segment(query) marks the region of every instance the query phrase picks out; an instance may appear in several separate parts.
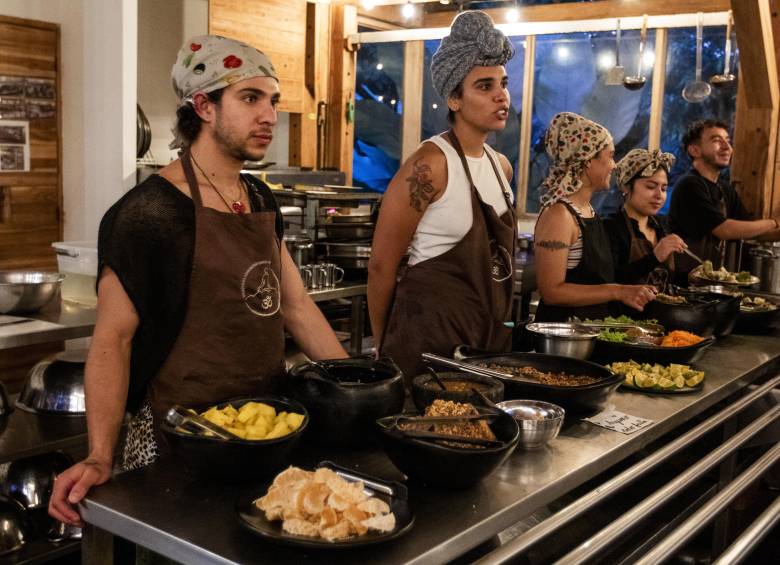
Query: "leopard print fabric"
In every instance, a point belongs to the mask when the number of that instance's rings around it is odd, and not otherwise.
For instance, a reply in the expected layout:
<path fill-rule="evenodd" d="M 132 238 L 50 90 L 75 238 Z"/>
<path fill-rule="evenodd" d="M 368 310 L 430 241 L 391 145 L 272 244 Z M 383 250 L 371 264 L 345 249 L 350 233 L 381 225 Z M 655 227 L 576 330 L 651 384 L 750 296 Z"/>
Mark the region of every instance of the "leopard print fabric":
<path fill-rule="evenodd" d="M 142 404 L 138 412 L 129 422 L 124 446 L 122 467 L 123 471 L 127 471 L 140 468 L 149 465 L 158 458 L 158 450 L 153 430 L 153 419 L 151 406 L 147 397 Z"/>

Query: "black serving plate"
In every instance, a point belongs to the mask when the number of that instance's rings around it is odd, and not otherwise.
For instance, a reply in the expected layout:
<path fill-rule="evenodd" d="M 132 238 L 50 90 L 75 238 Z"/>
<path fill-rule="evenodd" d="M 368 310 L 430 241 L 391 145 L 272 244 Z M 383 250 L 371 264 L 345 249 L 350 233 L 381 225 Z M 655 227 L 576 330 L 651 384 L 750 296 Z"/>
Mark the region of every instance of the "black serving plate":
<path fill-rule="evenodd" d="M 708 337 L 698 344 L 682 347 L 664 347 L 645 344 L 620 343 L 597 339 L 591 359 L 596 363 L 607 364 L 618 361 L 626 361 L 633 360 L 640 363 L 656 363 L 667 365 L 672 363 L 681 364 L 691 364 L 701 359 L 705 352 L 716 340 L 712 337 Z"/>
<path fill-rule="evenodd" d="M 503 354 L 484 354 L 464 357 L 462 361 L 470 363 L 484 362 L 519 367 L 529 366 L 541 371 L 550 372 L 562 372 L 572 375 L 584 375 L 599 378 L 598 382 L 587 385 L 566 387 L 521 381 L 508 376 L 500 379 L 505 385 L 505 399 L 525 399 L 540 400 L 556 404 L 564 408 L 567 414 L 577 415 L 590 414 L 600 411 L 621 383 L 622 378 L 601 365 L 592 362 L 567 357 L 536 353 L 522 353 L 514 352 Z"/>
<path fill-rule="evenodd" d="M 749 333 L 754 334 L 767 333 L 776 327 L 780 321 L 780 306 L 773 310 L 763 311 L 752 311 L 740 308 L 737 318 L 735 330 L 740 333 Z M 764 295 L 746 292 L 744 296 L 760 296 L 773 303 L 778 306 L 780 305 L 780 299 L 771 297 Z"/>
<path fill-rule="evenodd" d="M 621 386 L 625 389 L 641 393 L 662 395 L 687 394 L 701 391 L 704 385 L 704 381 L 702 381 L 694 387 L 686 387 L 670 389 L 651 388 L 646 388 L 638 387 L 634 385 L 630 385 L 625 382 L 621 383 Z"/>
<path fill-rule="evenodd" d="M 261 488 L 247 493 L 238 499 L 236 509 L 240 526 L 265 539 L 279 544 L 297 547 L 324 549 L 345 549 L 385 542 L 399 537 L 410 531 L 414 523 L 414 517 L 408 503 L 408 495 L 406 487 L 399 483 L 380 480 L 337 465 L 329 461 L 322 461 L 317 467 L 326 467 L 334 471 L 348 481 L 363 481 L 366 489 L 370 494 L 386 502 L 396 518 L 396 527 L 388 533 L 369 532 L 362 536 L 346 538 L 332 542 L 319 538 L 289 534 L 283 530 L 281 521 L 268 521 L 265 517 L 265 513 L 256 506 L 255 501 L 265 495 L 272 482 L 271 480 Z"/>

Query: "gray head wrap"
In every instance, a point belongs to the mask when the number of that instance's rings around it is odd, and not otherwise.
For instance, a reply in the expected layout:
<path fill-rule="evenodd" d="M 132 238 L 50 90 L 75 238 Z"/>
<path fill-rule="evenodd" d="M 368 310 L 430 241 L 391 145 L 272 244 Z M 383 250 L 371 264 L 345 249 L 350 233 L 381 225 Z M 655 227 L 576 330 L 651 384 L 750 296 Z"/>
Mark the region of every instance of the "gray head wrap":
<path fill-rule="evenodd" d="M 496 29 L 489 15 L 481 11 L 466 11 L 458 15 L 452 23 L 449 36 L 443 38 L 439 47 L 432 59 L 431 72 L 434 88 L 441 97 L 446 100 L 452 92 L 475 66 L 496 66 L 503 65 L 514 56 L 514 48 L 512 44 L 500 30 Z"/>

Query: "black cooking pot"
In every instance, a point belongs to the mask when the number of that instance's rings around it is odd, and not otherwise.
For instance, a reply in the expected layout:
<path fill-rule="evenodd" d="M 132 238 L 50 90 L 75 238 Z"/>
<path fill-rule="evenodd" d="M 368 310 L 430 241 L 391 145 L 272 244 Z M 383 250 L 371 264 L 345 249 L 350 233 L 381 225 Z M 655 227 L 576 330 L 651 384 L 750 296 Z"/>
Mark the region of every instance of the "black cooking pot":
<path fill-rule="evenodd" d="M 750 333 L 754 334 L 767 333 L 776 327 L 780 321 L 780 299 L 770 297 L 764 294 L 746 292 L 744 296 L 760 296 L 773 303 L 779 307 L 777 309 L 764 311 L 752 311 L 744 309 L 740 309 L 736 323 L 736 330 L 740 333 Z"/>
<path fill-rule="evenodd" d="M 713 336 L 718 323 L 718 319 L 716 310 L 717 300 L 698 301 L 690 304 L 669 304 L 654 300 L 646 305 L 643 312 L 644 319 L 654 319 L 668 331 L 679 330 L 687 331 L 703 337 Z"/>
<path fill-rule="evenodd" d="M 439 387 L 430 374 L 419 375 L 413 379 L 411 394 L 416 407 L 422 414 L 435 399 L 440 399 L 462 403 L 470 403 L 474 405 L 485 404 L 481 397 L 471 389 L 472 387 L 480 392 L 490 400 L 495 403 L 501 402 L 504 398 L 504 384 L 494 377 L 474 375 L 463 372 L 451 371 L 451 372 L 438 372 L 439 379 L 446 385 L 455 381 L 468 383 L 468 388 L 464 390 L 443 390 Z"/>
<path fill-rule="evenodd" d="M 357 445 L 371 440 L 376 432 L 374 423 L 378 418 L 397 413 L 402 409 L 404 401 L 404 388 L 402 372 L 388 356 L 378 360 L 359 358 L 331 360 L 300 364 L 290 371 L 288 382 L 288 394 L 302 403 L 310 413 L 312 424 L 309 434 L 311 439 L 332 445 Z"/>
<path fill-rule="evenodd" d="M 693 303 L 703 303 L 714 302 L 714 309 L 715 325 L 712 332 L 715 337 L 723 337 L 730 334 L 734 328 L 739 311 L 742 293 L 719 285 L 710 285 L 699 287 L 691 287 L 687 289 L 678 289 L 679 293 Z"/>
<path fill-rule="evenodd" d="M 519 353 L 463 355 L 466 350 L 461 348 L 455 352 L 455 357 L 469 363 L 491 363 L 516 367 L 531 367 L 543 372 L 562 372 L 571 375 L 585 375 L 598 378 L 597 382 L 588 385 L 574 386 L 558 386 L 517 380 L 509 376 L 500 379 L 505 385 L 505 399 L 523 399 L 540 400 L 559 405 L 565 409 L 567 415 L 582 415 L 596 413 L 604 407 L 609 398 L 621 384 L 623 378 L 604 367 L 595 363 L 573 358 L 536 353 Z"/>

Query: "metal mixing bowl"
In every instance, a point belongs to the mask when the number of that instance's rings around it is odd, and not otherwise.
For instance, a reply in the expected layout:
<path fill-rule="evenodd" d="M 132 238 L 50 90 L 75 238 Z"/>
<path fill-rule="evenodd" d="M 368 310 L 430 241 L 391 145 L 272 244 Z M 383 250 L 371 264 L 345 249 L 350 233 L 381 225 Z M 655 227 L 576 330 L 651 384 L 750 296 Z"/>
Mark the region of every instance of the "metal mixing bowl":
<path fill-rule="evenodd" d="M 48 506 L 56 475 L 72 465 L 74 460 L 62 452 L 51 452 L 43 454 L 22 458 L 0 465 L 0 491 L 3 495 L 17 499 L 28 511 L 39 510 L 45 510 Z"/>
<path fill-rule="evenodd" d="M 36 413 L 51 413 L 77 415 L 85 415 L 84 372 L 87 350 L 68 350 L 58 353 L 39 362 L 31 369 L 21 392 L 16 402 L 16 406 L 24 410 Z"/>
<path fill-rule="evenodd" d="M 26 513 L 24 507 L 16 500 L 12 498 L 4 496 L 0 496 L 0 556 L 2 556 L 17 551 L 27 542 L 29 529 Z"/>
<path fill-rule="evenodd" d="M 533 337 L 535 350 L 540 353 L 562 356 L 585 360 L 590 356 L 594 348 L 599 332 L 590 330 L 567 323 L 552 323 L 542 322 L 527 324 L 526 329 Z"/>
<path fill-rule="evenodd" d="M 59 296 L 61 283 L 64 279 L 64 275 L 56 273 L 15 271 L 0 272 L 0 314 L 34 312 L 40 309 Z"/>
<path fill-rule="evenodd" d="M 565 409 L 555 404 L 534 400 L 509 400 L 498 403 L 498 407 L 510 415 L 517 421 L 520 433 L 519 447 L 526 449 L 534 449 L 542 446 L 556 438 L 561 428 L 565 414 Z"/>

